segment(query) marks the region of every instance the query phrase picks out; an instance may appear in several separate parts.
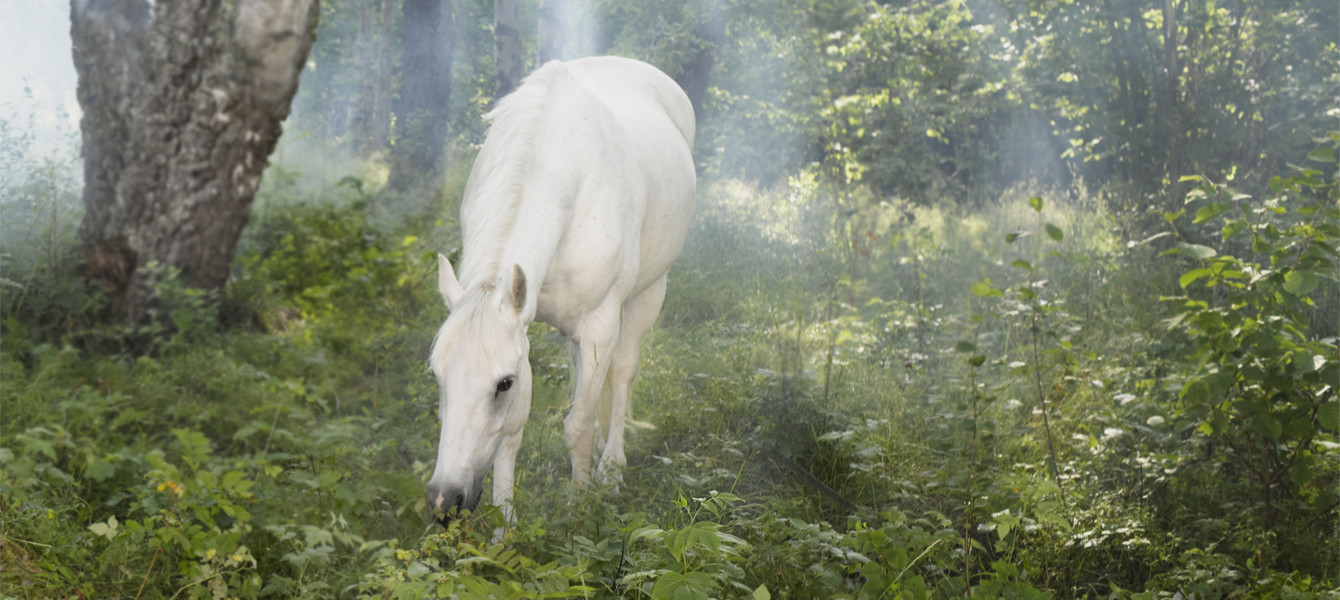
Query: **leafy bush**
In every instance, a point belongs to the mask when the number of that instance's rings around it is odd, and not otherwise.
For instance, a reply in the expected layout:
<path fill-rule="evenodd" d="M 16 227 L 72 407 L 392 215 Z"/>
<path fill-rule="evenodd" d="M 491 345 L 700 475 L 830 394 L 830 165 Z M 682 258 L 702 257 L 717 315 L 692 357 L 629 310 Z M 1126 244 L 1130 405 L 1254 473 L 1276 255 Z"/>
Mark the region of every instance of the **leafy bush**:
<path fill-rule="evenodd" d="M 1332 298 L 1339 283 L 1336 277 L 1337 242 L 1340 238 L 1340 181 L 1324 179 L 1321 170 L 1297 167 L 1293 177 L 1270 179 L 1271 197 L 1257 202 L 1230 187 L 1198 177 L 1190 178 L 1202 184 L 1188 195 L 1188 203 L 1197 206 L 1193 225 L 1221 225 L 1222 250 L 1183 241 L 1167 252 L 1193 256 L 1197 267 L 1183 273 L 1179 282 L 1187 295 L 1166 299 L 1177 307 L 1168 329 L 1185 334 L 1195 344 L 1178 395 L 1174 428 L 1187 431 L 1185 465 L 1198 470 L 1211 469 L 1236 488 L 1240 504 L 1236 516 L 1258 523 L 1265 536 L 1231 548 L 1244 554 L 1255 553 L 1258 562 L 1333 564 L 1337 559 L 1334 547 L 1325 550 L 1295 543 L 1313 528 L 1333 529 L 1336 519 L 1333 509 L 1340 503 L 1340 470 L 1336 466 L 1335 434 L 1340 432 L 1340 403 L 1334 393 L 1340 378 L 1340 351 L 1335 334 L 1313 322 L 1315 298 Z M 1329 142 L 1309 155 L 1310 160 L 1333 164 L 1340 134 L 1332 134 Z M 1166 216 L 1174 227 L 1184 211 Z"/>

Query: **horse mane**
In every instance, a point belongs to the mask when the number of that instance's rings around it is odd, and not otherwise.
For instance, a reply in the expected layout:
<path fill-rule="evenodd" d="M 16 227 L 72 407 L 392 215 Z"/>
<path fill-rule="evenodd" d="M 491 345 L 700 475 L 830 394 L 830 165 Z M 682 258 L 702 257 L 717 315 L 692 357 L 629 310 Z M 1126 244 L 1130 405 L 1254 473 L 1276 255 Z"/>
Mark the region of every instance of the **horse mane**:
<path fill-rule="evenodd" d="M 430 358 L 430 365 L 444 364 L 447 359 L 448 345 L 451 339 L 462 339 L 485 340 L 502 339 L 506 332 L 497 318 L 486 318 L 485 310 L 489 305 L 488 299 L 497 288 L 492 283 L 475 286 L 457 301 L 451 312 L 455 319 L 447 319 L 439 329 L 434 338 Z M 479 349 L 486 354 L 491 345 L 483 344 Z"/>
<path fill-rule="evenodd" d="M 477 160 L 490 161 L 484 165 L 486 176 L 476 189 L 467 189 L 467 194 L 476 199 L 471 203 L 470 226 L 465 226 L 466 214 L 462 212 L 463 243 L 470 265 L 463 265 L 461 279 L 469 285 L 483 283 L 476 278 L 498 272 L 503 245 L 496 242 L 506 238 L 512 232 L 527 176 L 537 157 L 539 133 L 555 74 L 566 71 L 559 61 L 551 61 L 524 79 L 517 89 L 500 100 L 495 108 L 484 116 L 490 126 Z M 471 255 L 483 251 L 482 257 Z"/>

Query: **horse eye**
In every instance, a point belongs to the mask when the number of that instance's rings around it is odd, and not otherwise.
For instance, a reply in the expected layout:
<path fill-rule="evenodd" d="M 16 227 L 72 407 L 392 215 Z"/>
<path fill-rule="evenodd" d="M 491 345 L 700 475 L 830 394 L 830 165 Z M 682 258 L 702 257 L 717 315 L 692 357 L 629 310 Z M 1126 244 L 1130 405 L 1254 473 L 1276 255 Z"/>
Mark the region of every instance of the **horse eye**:
<path fill-rule="evenodd" d="M 514 377 L 508 376 L 498 381 L 496 389 L 497 393 L 501 393 L 506 392 L 511 388 L 514 382 Z"/>

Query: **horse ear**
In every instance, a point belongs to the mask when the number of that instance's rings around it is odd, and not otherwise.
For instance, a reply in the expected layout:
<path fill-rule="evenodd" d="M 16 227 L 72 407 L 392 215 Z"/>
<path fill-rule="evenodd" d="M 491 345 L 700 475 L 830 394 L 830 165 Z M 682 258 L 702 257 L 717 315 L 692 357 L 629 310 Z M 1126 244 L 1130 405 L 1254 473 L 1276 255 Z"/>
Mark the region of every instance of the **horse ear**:
<path fill-rule="evenodd" d="M 439 277 L 439 289 L 448 308 L 451 308 L 460 298 L 464 293 L 447 258 L 443 255 L 438 253 Z"/>
<path fill-rule="evenodd" d="M 526 279 L 524 273 L 519 265 L 514 265 L 511 293 L 512 304 L 517 312 L 521 314 L 526 302 Z"/>

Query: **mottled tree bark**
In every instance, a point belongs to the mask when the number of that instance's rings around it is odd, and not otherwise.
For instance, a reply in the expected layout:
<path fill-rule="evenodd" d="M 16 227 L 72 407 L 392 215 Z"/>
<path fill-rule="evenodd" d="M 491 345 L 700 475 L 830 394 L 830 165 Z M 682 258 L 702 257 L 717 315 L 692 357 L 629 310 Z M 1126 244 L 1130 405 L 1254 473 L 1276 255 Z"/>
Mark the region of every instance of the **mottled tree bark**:
<path fill-rule="evenodd" d="M 318 13 L 317 0 L 176 0 L 149 4 L 140 0 L 71 0 L 73 57 L 79 79 L 78 97 L 84 114 L 81 126 L 85 167 L 85 216 L 80 229 L 88 275 L 107 284 L 110 319 L 132 325 L 144 324 L 156 307 L 155 282 L 162 269 L 180 269 L 184 285 L 215 291 L 225 284 L 238 237 L 248 219 L 255 190 L 277 140 L 313 39 Z"/>
<path fill-rule="evenodd" d="M 436 181 L 442 170 L 441 161 L 448 133 L 451 86 L 450 70 L 453 47 L 450 38 L 443 33 L 451 30 L 452 0 L 404 0 L 400 76 L 402 84 L 399 99 L 395 106 L 395 142 L 391 164 L 390 186 L 397 189 L 407 189 L 425 181 Z"/>
<path fill-rule="evenodd" d="M 522 78 L 524 69 L 520 23 L 520 0 L 495 0 L 495 20 L 494 24 L 496 84 L 495 89 L 495 101 L 514 90 Z"/>

